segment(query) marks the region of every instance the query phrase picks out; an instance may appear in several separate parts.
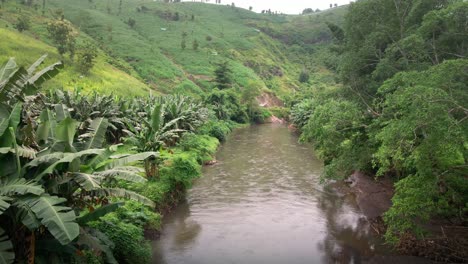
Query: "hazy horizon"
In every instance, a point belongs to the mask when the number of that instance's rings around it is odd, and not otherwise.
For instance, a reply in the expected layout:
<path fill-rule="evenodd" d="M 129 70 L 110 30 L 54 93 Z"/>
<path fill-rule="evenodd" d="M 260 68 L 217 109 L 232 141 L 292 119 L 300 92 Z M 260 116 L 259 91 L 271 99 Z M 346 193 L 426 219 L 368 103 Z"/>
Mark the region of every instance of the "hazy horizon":
<path fill-rule="evenodd" d="M 349 4 L 352 0 L 297 0 L 293 1 L 281 0 L 274 1 L 266 0 L 221 0 L 221 4 L 228 4 L 235 3 L 236 6 L 241 7 L 247 9 L 251 6 L 253 7 L 253 11 L 260 13 L 262 10 L 266 10 L 270 9 L 274 12 L 277 11 L 281 13 L 290 14 L 300 14 L 306 8 L 308 8 L 324 10 L 329 8 L 330 4 L 338 4 L 339 6 Z M 217 0 L 208 0 L 208 3 L 214 4 Z M 187 0 L 186 1 L 200 2 L 203 0 Z"/>

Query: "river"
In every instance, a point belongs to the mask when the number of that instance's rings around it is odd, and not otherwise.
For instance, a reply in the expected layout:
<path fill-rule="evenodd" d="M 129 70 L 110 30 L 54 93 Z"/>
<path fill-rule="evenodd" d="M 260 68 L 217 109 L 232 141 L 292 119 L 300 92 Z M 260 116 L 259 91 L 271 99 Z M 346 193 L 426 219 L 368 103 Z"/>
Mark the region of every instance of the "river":
<path fill-rule="evenodd" d="M 164 218 L 164 226 L 161 238 L 153 243 L 154 255 L 153 263 L 170 264 L 188 263 L 192 264 L 257 263 L 279 264 L 334 263 L 359 263 L 371 256 L 383 254 L 385 250 L 382 246 L 382 241 L 371 232 L 368 223 L 357 207 L 352 197 L 339 195 L 320 184 L 320 176 L 323 169 L 322 162 L 316 157 L 312 148 L 307 145 L 299 144 L 297 139 L 284 125 L 269 124 L 252 126 L 236 130 L 222 146 L 217 154 L 218 164 L 203 169 L 203 176 L 195 182 L 193 188 L 189 190 L 185 201 Z"/>

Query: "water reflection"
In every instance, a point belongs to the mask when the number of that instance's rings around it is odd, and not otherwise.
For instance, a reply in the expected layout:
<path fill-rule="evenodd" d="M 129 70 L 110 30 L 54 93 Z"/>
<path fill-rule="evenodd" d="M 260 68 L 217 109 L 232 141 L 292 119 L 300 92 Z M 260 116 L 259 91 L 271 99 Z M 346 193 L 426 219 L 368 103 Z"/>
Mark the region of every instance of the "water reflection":
<path fill-rule="evenodd" d="M 186 203 L 182 204 L 166 218 L 162 238 L 154 243 L 154 263 L 201 263 L 205 264 L 214 263 L 360 263 L 362 259 L 380 252 L 379 241 L 371 236 L 368 225 L 356 208 L 351 199 L 335 195 L 319 184 L 319 177 L 322 170 L 321 162 L 315 157 L 311 149 L 297 143 L 297 138 L 291 135 L 286 127 L 274 125 L 263 125 L 242 129 L 236 132 L 220 150 L 217 156 L 220 163 L 212 167 L 205 168 L 203 177 L 197 181 L 189 192 Z"/>

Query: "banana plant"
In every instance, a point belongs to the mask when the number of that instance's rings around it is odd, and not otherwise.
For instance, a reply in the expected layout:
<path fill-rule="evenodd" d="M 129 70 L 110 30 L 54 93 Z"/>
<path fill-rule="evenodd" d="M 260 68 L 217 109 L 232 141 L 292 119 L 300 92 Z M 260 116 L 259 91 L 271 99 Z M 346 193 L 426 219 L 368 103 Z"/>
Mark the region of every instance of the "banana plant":
<path fill-rule="evenodd" d="M 70 116 L 74 119 L 80 122 L 79 127 L 80 133 L 89 129 L 93 120 L 97 118 L 105 118 L 108 120 L 109 124 L 106 134 L 107 139 L 112 142 L 118 142 L 122 135 L 121 131 L 125 128 L 125 118 L 129 113 L 125 111 L 124 107 L 125 103 L 124 100 L 120 100 L 114 96 L 110 95 L 101 95 L 96 92 L 87 95 L 83 95 L 81 89 L 76 89 L 73 91 L 62 91 L 58 90 L 50 93 L 47 102 L 49 106 L 53 106 L 57 104 L 62 104 L 71 109 Z"/>
<path fill-rule="evenodd" d="M 158 152 L 146 152 L 135 154 L 115 155 L 121 145 L 114 145 L 101 149 L 105 142 L 105 136 L 109 123 L 106 118 L 97 118 L 91 121 L 89 132 L 79 136 L 77 141 L 78 122 L 74 121 L 66 112 L 62 113 L 63 107 L 59 107 L 57 112 L 61 122 L 46 108 L 41 115 L 41 121 L 45 124 L 40 124 L 36 133 L 41 141 L 47 141 L 49 146 L 37 154 L 37 158 L 28 163 L 24 168 L 27 178 L 39 181 L 47 181 L 48 192 L 60 193 L 70 201 L 79 200 L 83 195 L 104 197 L 109 196 L 120 196 L 137 200 L 149 206 L 155 206 L 150 200 L 142 196 L 127 190 L 108 188 L 108 183 L 114 180 L 122 180 L 134 182 L 143 182 L 147 180 L 141 176 L 141 169 L 126 165 L 159 156 Z M 43 125 L 51 124 L 48 128 Z"/>
<path fill-rule="evenodd" d="M 45 61 L 47 54 L 42 56 L 35 62 L 27 68 L 21 67 L 18 66 L 14 58 L 10 58 L 8 62 L 4 66 L 0 68 L 0 105 L 4 108 L 8 109 L 18 101 L 24 101 L 26 96 L 36 92 L 39 86 L 46 81 L 52 78 L 59 73 L 59 71 L 63 66 L 62 62 L 57 62 L 46 67 L 39 71 L 37 71 L 38 67 Z"/>
<path fill-rule="evenodd" d="M 22 161 L 24 157 L 31 158 L 35 155 L 25 155 L 25 148 L 18 146 L 16 135 L 18 126 L 20 122 L 21 104 L 17 103 L 13 107 L 12 111 L 7 118 L 0 118 L 0 140 L 1 144 L 0 153 L 0 161 L 2 164 L 2 169 L 0 172 L 0 221 L 9 223 L 9 235 L 16 234 L 15 230 L 19 230 L 21 226 L 25 226 L 32 231 L 37 230 L 40 226 L 44 226 L 61 244 L 66 244 L 71 242 L 78 234 L 78 225 L 75 221 L 76 217 L 71 208 L 63 205 L 66 200 L 57 196 L 49 195 L 41 184 L 37 181 L 24 178 L 21 172 Z M 0 259 L 5 263 L 12 263 L 16 257 L 13 251 L 13 243 L 5 232 L 1 229 L 0 240 Z"/>
<path fill-rule="evenodd" d="M 124 130 L 128 135 L 124 142 L 131 144 L 138 152 L 153 151 L 158 151 L 163 147 L 175 142 L 185 130 L 176 128 L 175 125 L 181 118 L 176 118 L 166 123 L 164 118 L 165 112 L 165 104 L 157 104 L 154 108 L 146 110 L 150 113 L 149 117 L 142 120 L 142 125 L 140 129 L 135 128 L 129 124 L 129 130 Z M 145 162 L 145 166 L 146 174 L 151 178 L 157 176 L 159 173 L 158 167 L 161 162 L 161 159 L 147 159 Z"/>

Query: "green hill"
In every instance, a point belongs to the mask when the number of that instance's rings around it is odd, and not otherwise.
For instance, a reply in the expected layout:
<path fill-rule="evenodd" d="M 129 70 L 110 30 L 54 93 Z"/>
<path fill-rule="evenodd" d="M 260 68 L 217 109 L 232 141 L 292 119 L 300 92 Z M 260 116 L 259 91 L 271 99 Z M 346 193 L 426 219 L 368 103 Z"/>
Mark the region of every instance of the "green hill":
<path fill-rule="evenodd" d="M 45 52 L 51 55 L 49 60 L 59 59 L 47 34 L 46 23 L 52 19 L 55 11 L 60 9 L 64 11 L 65 18 L 71 21 L 80 33 L 79 39 L 93 41 L 100 49 L 97 63 L 89 76 L 82 76 L 72 67 L 67 67 L 58 80 L 46 84 L 46 88 L 83 86 L 85 90 L 111 91 L 117 94 L 142 94 L 150 89 L 161 93 L 190 93 L 199 95 L 213 87 L 214 71 L 218 62 L 228 61 L 231 69 L 234 86 L 240 88 L 252 85 L 256 85 L 281 97 L 288 94 L 293 89 L 298 89 L 302 84 L 298 81 L 300 72 L 304 68 L 315 71 L 321 78 L 330 74 L 321 65 L 319 69 L 311 67 L 309 59 L 320 45 L 331 41 L 331 35 L 324 21 L 329 20 L 336 22 L 343 16 L 344 9 L 335 9 L 340 11 L 314 13 L 306 16 L 287 16 L 258 14 L 247 10 L 220 5 L 184 2 L 185 3 L 167 3 L 137 0 L 82 1 L 70 0 L 47 0 L 44 11 L 38 2 L 30 7 L 11 1 L 5 2 L 0 19 L 2 38 L 10 40 L 3 43 L 1 61 L 5 61 L 10 56 L 17 57 L 20 63 L 24 62 L 28 63 Z M 14 32 L 13 25 L 19 17 L 26 15 L 32 19 L 32 28 L 22 34 Z M 33 43 L 39 49 L 29 49 L 26 53 L 22 53 L 21 43 Z M 134 25 L 130 26 L 128 20 L 134 20 Z M 186 46 L 182 49 L 182 41 Z"/>

